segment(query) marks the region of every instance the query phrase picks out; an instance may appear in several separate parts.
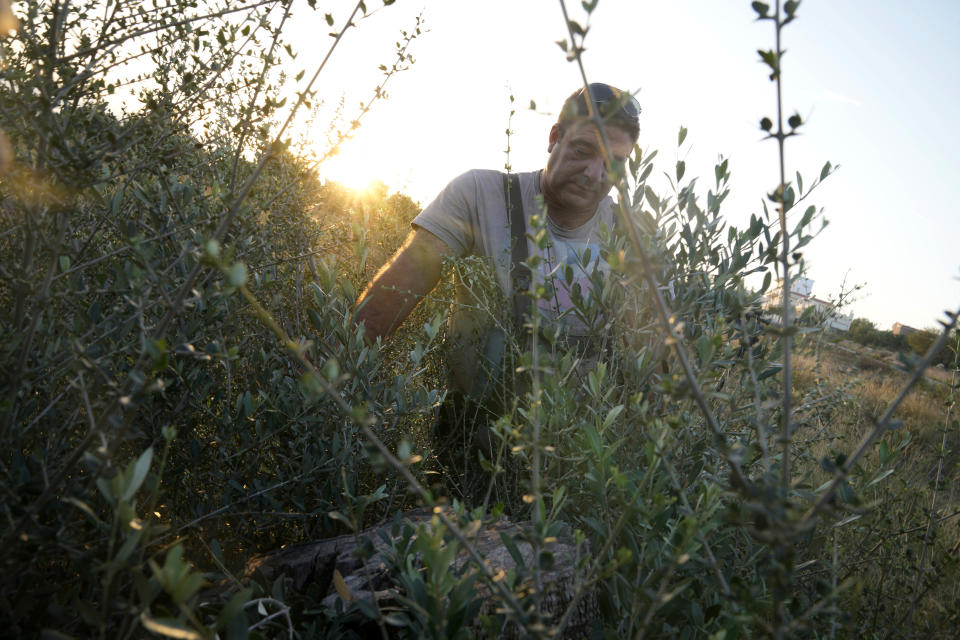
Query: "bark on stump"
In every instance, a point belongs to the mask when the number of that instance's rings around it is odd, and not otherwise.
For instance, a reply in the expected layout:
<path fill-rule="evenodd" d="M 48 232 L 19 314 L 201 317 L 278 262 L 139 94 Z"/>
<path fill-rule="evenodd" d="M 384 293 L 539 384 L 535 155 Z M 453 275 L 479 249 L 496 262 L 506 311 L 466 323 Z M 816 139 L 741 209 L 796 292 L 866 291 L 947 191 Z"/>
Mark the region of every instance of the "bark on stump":
<path fill-rule="evenodd" d="M 374 600 L 380 604 L 395 603 L 396 588 L 381 555 L 389 548 L 382 535 L 391 538 L 392 522 L 363 530 L 359 534 L 293 544 L 250 561 L 245 570 L 245 580 L 250 580 L 256 573 L 270 583 L 282 574 L 296 591 L 303 592 L 312 584 L 317 584 L 324 596 L 323 605 L 332 608 L 341 597 L 333 583 L 334 570 L 340 573 L 351 597 Z M 541 610 L 545 619 L 556 623 L 567 609 L 580 583 L 576 576 L 577 550 L 569 527 L 565 525 L 556 540 L 545 546 L 553 555 L 553 566 L 540 572 L 544 592 L 541 598 Z M 501 538 L 502 532 L 517 540 L 529 523 L 514 523 L 504 517 L 496 521 L 483 524 L 475 534 L 468 537 L 494 573 L 516 569 L 516 564 Z M 575 611 L 560 638 L 582 638 L 589 635 L 593 623 L 598 617 L 596 595 L 591 591 L 578 600 Z M 475 586 L 482 601 L 480 614 L 493 614 L 504 605 L 492 597 L 486 584 L 479 579 Z M 421 508 L 403 514 L 403 520 L 416 528 L 423 523 L 429 526 L 433 515 L 431 509 Z M 364 563 L 352 554 L 365 538 L 372 543 L 376 552 Z M 533 550 L 529 543 L 517 541 L 516 545 L 528 568 L 533 560 Z M 518 638 L 523 636 L 513 623 L 497 631 L 500 638 Z M 470 560 L 462 549 L 452 568 L 457 569 Z M 486 637 L 476 619 L 473 626 L 478 638 Z"/>

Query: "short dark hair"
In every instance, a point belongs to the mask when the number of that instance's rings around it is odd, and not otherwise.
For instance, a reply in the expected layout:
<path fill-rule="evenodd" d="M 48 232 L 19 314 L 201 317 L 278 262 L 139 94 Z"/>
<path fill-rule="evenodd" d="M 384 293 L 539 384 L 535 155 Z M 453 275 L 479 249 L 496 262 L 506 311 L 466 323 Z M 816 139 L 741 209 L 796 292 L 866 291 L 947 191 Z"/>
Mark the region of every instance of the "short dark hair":
<path fill-rule="evenodd" d="M 629 133 L 633 142 L 636 142 L 639 136 L 639 116 L 641 108 L 636 99 L 630 94 L 605 83 L 590 83 L 587 88 L 594 107 L 606 124 L 618 127 Z M 561 135 L 567 125 L 589 118 L 585 87 L 579 87 L 564 102 L 558 121 Z"/>

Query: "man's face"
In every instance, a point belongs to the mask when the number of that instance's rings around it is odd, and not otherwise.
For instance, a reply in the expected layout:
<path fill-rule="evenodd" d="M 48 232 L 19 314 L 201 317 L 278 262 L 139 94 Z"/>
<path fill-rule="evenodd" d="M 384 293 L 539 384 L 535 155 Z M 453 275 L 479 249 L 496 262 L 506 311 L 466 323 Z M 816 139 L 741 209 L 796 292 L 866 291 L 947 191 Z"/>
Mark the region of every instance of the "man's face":
<path fill-rule="evenodd" d="M 608 173 L 601 137 L 595 126 L 588 121 L 567 125 L 562 135 L 557 124 L 551 129 L 548 150 L 550 154 L 542 178 L 542 189 L 552 218 L 561 222 L 565 219 L 576 219 L 593 214 L 602 199 L 609 193 L 612 183 Z M 628 132 L 614 126 L 607 126 L 605 130 L 610 146 L 611 160 L 625 161 L 633 147 L 633 142 Z"/>

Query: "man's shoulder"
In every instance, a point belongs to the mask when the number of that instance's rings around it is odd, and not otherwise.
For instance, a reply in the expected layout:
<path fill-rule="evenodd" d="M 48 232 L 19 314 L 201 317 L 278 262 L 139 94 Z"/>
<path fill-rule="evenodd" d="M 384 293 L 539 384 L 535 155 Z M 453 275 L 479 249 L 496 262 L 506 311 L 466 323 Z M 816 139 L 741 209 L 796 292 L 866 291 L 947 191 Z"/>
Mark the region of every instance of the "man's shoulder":
<path fill-rule="evenodd" d="M 471 169 L 460 174 L 450 180 L 439 195 L 438 200 L 451 196 L 462 198 L 471 202 L 478 194 L 488 191 L 502 183 L 502 173 L 494 170 L 480 169 Z"/>
<path fill-rule="evenodd" d="M 500 171 L 488 169 L 470 169 L 454 179 L 453 183 L 470 184 L 475 185 L 479 191 L 502 185 L 504 173 Z"/>
<path fill-rule="evenodd" d="M 471 169 L 460 174 L 450 181 L 436 199 L 429 204 L 425 211 L 437 208 L 449 210 L 452 206 L 475 210 L 482 215 L 485 210 L 492 208 L 497 209 L 503 205 L 505 194 L 505 179 L 508 174 L 502 171 L 487 169 Z M 511 174 L 518 178 L 525 201 L 534 198 L 538 192 L 538 170 Z"/>
<path fill-rule="evenodd" d="M 488 169 L 471 169 L 454 178 L 453 183 L 473 183 L 480 187 L 496 186 L 502 188 L 503 182 L 507 173 L 498 170 Z M 511 174 L 518 176 L 522 183 L 535 180 L 539 171 L 528 171 L 526 172 L 518 172 Z"/>

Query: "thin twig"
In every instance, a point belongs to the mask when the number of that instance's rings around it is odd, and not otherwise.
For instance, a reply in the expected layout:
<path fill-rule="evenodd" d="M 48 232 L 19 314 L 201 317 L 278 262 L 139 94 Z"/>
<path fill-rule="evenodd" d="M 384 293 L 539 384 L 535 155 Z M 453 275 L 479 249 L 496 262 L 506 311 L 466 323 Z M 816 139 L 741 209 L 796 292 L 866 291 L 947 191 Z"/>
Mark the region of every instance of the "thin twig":
<path fill-rule="evenodd" d="M 790 236 L 786 218 L 785 142 L 786 135 L 783 131 L 781 65 L 782 52 L 781 45 L 781 32 L 783 25 L 780 18 L 780 0 L 776 0 L 774 17 L 775 31 L 775 54 L 776 66 L 775 71 L 777 124 L 778 130 L 775 135 L 778 145 L 779 173 L 780 177 L 779 194 L 780 201 L 779 212 L 782 249 L 781 253 L 782 277 L 782 319 L 784 347 L 783 363 L 784 387 L 782 402 L 782 429 L 781 490 L 783 500 L 788 500 L 788 494 L 791 482 L 791 464 L 790 453 L 792 434 L 792 348 L 793 340 L 791 328 L 793 310 L 790 303 L 791 299 L 790 266 L 789 257 Z"/>
<path fill-rule="evenodd" d="M 856 449 L 848 458 L 843 466 L 837 473 L 834 479 L 818 500 L 804 515 L 799 526 L 801 530 L 811 526 L 813 518 L 819 514 L 832 500 L 839 486 L 845 479 L 862 456 L 869 450 L 876 438 L 889 428 L 894 414 L 915 384 L 923 377 L 925 371 L 946 343 L 960 313 L 959 308 L 956 313 L 948 313 L 949 323 L 943 323 L 943 329 L 940 335 L 921 360 L 914 368 L 910 378 L 904 385 L 898 395 L 888 406 L 883 415 L 879 418 L 875 427 L 862 438 Z"/>
<path fill-rule="evenodd" d="M 290 617 L 290 607 L 284 602 L 268 597 L 251 600 L 244 604 L 244 608 L 254 605 L 261 605 L 265 603 L 273 604 L 279 606 L 279 610 L 266 616 L 262 619 L 250 626 L 247 631 L 251 631 L 275 618 L 280 617 L 286 618 L 287 624 L 288 637 L 292 639 L 294 636 L 294 631 L 292 621 Z"/>

